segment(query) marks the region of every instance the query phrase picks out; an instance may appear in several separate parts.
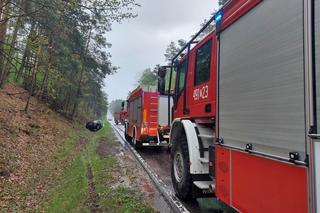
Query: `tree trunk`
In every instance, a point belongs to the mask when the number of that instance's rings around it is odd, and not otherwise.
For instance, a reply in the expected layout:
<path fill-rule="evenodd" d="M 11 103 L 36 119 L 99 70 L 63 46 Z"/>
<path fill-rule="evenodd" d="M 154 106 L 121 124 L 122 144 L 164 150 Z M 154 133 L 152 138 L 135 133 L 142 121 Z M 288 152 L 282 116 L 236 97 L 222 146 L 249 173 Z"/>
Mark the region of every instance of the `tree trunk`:
<path fill-rule="evenodd" d="M 49 63 L 48 61 L 47 68 L 46 66 L 45 71 L 43 79 L 40 86 L 39 91 L 37 97 L 38 95 L 38 99 L 44 99 L 44 97 L 46 97 L 47 88 L 48 80 L 49 70 L 50 68 Z"/>
<path fill-rule="evenodd" d="M 69 97 L 70 99 L 69 94 L 69 93 L 67 90 L 64 95 L 65 99 L 64 97 L 63 111 L 66 112 L 67 112 L 67 111 L 68 107 L 67 109 L 69 102 Z"/>
<path fill-rule="evenodd" d="M 5 65 L 2 73 L 0 76 L 0 88 L 2 88 L 6 80 L 7 76 L 11 69 L 13 61 L 14 50 L 16 46 L 17 37 L 19 28 L 20 28 L 21 22 L 21 17 L 20 15 L 17 19 L 17 21 L 15 27 L 13 31 L 12 38 L 8 55 L 6 64 Z"/>
<path fill-rule="evenodd" d="M 48 87 L 49 74 L 51 67 L 52 55 L 52 51 L 50 47 L 49 50 L 48 54 L 49 54 L 48 60 L 46 64 L 46 66 L 44 70 L 45 70 L 44 77 L 39 90 L 38 97 L 40 99 L 45 99 L 43 98 L 47 97 Z"/>
<path fill-rule="evenodd" d="M 75 115 L 77 108 L 79 104 L 79 100 L 81 92 L 81 87 L 83 82 L 84 72 L 84 60 L 86 59 L 82 59 L 82 61 L 80 69 L 80 76 L 79 80 L 78 85 L 76 96 L 76 98 L 72 112 L 71 117 L 73 119 Z M 88 38 L 85 51 L 84 54 L 85 58 L 88 51 L 89 45 L 91 39 L 92 27 L 90 27 L 89 32 Z"/>
<path fill-rule="evenodd" d="M 0 0 L 0 20 L 2 20 L 2 14 L 4 6 L 5 1 L 4 0 Z M 0 22 L 0 24 L 1 24 L 1 23 Z"/>
<path fill-rule="evenodd" d="M 14 80 L 18 81 L 19 81 L 19 80 L 21 77 L 24 70 L 27 57 L 27 53 L 26 49 L 25 49 L 22 59 L 20 66 L 16 74 L 16 79 Z"/>
<path fill-rule="evenodd" d="M 31 85 L 31 89 L 29 90 L 29 94 L 26 105 L 24 110 L 27 114 L 29 106 L 29 105 L 33 91 L 33 85 L 32 85 Z M 31 84 L 34 84 L 33 83 L 35 76 L 36 70 L 36 66 L 34 66 L 32 70 L 32 77 Z"/>
<path fill-rule="evenodd" d="M 24 72 L 23 83 L 24 88 L 30 91 L 31 90 L 29 86 L 30 86 L 32 79 L 32 72 L 34 65 L 32 67 L 31 60 L 29 59 L 35 60 L 31 55 L 26 59 L 27 61 L 27 65 L 28 63 L 27 67 L 28 69 Z"/>
<path fill-rule="evenodd" d="M 22 59 L 21 64 L 18 71 L 16 75 L 16 81 L 17 81 L 22 77 L 24 70 L 26 67 L 27 62 L 29 61 L 30 55 L 30 47 L 29 43 L 31 42 L 27 42 L 26 46 L 24 50 L 23 58 Z M 35 30 L 35 24 L 33 21 L 32 23 L 29 34 L 28 33 L 27 41 L 29 41 L 33 35 Z"/>
<path fill-rule="evenodd" d="M 6 37 L 7 27 L 10 9 L 10 0 L 4 0 L 3 2 L 1 14 L 0 27 L 0 76 L 2 76 L 3 70 L 3 66 L 5 55 L 5 39 Z"/>
<path fill-rule="evenodd" d="M 36 76 L 39 64 L 39 62 L 42 52 L 42 44 L 40 44 L 38 50 L 36 59 L 35 64 L 32 70 L 31 85 L 29 93 L 29 96 L 24 110 L 27 114 L 28 110 L 30 101 L 32 94 L 33 96 L 36 80 Z"/>

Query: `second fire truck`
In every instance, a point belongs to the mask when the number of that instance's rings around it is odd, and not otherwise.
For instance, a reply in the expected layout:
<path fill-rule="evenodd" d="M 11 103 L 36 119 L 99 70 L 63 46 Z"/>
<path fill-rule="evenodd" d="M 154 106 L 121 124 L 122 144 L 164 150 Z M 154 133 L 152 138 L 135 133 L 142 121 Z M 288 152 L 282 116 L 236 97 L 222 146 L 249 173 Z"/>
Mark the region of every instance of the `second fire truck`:
<path fill-rule="evenodd" d="M 170 129 L 168 117 L 168 96 L 164 94 L 157 91 L 148 89 L 148 88 L 139 87 L 132 91 L 127 101 L 127 119 L 125 125 L 125 137 L 127 141 L 132 142 L 135 148 L 139 148 L 147 146 L 169 146 L 169 133 Z"/>

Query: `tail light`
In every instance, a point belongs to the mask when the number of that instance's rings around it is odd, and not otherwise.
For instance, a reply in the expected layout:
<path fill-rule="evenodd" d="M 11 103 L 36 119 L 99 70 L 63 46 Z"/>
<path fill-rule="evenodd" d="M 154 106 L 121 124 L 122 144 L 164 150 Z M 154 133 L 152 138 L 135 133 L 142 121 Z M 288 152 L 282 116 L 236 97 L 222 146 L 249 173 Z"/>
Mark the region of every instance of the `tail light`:
<path fill-rule="evenodd" d="M 148 134 L 148 130 L 147 115 L 147 111 L 145 108 L 143 111 L 143 117 L 142 122 L 143 120 L 142 124 L 141 133 L 144 134 Z"/>
<path fill-rule="evenodd" d="M 147 135 L 148 133 L 148 126 L 145 122 L 144 124 L 143 122 L 141 130 L 141 134 L 143 134 Z"/>
<path fill-rule="evenodd" d="M 148 110 L 144 109 L 143 114 L 143 123 L 146 123 L 147 121 L 147 111 Z"/>

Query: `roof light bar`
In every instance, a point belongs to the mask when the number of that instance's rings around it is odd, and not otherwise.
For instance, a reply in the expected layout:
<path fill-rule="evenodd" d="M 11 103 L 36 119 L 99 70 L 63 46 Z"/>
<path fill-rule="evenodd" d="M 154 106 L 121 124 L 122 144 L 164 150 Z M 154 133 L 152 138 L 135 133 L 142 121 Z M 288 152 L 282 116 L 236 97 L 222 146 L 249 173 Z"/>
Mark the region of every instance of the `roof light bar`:
<path fill-rule="evenodd" d="M 221 21 L 223 17 L 223 14 L 221 10 L 219 11 L 215 14 L 215 18 L 214 16 L 215 23 L 217 23 Z"/>

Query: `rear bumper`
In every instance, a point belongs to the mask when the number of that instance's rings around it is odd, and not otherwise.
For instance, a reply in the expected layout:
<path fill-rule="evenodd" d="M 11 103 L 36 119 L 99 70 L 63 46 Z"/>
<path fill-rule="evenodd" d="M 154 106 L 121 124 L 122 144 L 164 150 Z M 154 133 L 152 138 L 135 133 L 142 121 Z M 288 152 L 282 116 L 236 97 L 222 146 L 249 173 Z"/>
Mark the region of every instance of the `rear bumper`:
<path fill-rule="evenodd" d="M 141 135 L 139 139 L 139 141 L 143 142 L 156 141 L 157 141 L 157 136 L 156 135 L 152 136 L 148 135 Z"/>
<path fill-rule="evenodd" d="M 169 145 L 169 143 L 165 142 L 158 143 L 148 142 L 142 142 L 142 146 L 145 147 L 168 147 Z"/>
<path fill-rule="evenodd" d="M 156 136 L 149 136 L 143 135 L 140 137 L 141 145 L 144 146 L 148 147 L 163 146 L 168 146 L 169 144 L 168 142 L 164 141 L 163 141 L 159 143 L 158 144 L 158 140 Z"/>

